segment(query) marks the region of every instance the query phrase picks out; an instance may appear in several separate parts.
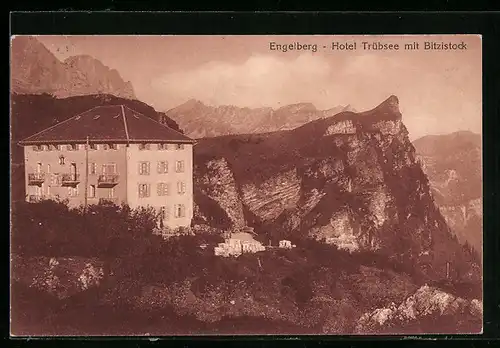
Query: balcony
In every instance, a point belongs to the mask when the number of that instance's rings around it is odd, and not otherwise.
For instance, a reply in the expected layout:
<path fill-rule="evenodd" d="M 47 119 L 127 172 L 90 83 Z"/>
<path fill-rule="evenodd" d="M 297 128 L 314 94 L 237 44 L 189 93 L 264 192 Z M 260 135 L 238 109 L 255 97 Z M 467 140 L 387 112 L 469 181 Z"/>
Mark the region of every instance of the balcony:
<path fill-rule="evenodd" d="M 40 186 L 45 180 L 45 173 L 29 173 L 28 176 L 28 184 L 31 185 L 35 185 Z"/>
<path fill-rule="evenodd" d="M 80 183 L 80 174 L 62 174 L 61 181 L 62 186 L 75 186 Z"/>
<path fill-rule="evenodd" d="M 28 198 L 28 202 L 33 203 L 39 202 L 47 198 L 43 195 L 29 195 Z"/>
<path fill-rule="evenodd" d="M 118 205 L 118 198 L 116 197 L 112 197 L 114 198 L 99 198 L 99 204 L 108 205 L 112 204 L 117 205 Z"/>
<path fill-rule="evenodd" d="M 119 175 L 117 174 L 102 174 L 104 175 L 99 175 L 98 180 L 98 187 L 113 187 L 117 185 L 119 181 Z"/>

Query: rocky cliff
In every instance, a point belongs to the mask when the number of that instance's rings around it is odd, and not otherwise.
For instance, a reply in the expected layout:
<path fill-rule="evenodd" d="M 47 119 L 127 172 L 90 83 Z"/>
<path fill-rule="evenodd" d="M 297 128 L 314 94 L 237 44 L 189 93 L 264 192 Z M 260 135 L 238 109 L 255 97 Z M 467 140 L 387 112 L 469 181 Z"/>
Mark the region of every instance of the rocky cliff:
<path fill-rule="evenodd" d="M 450 134 L 426 136 L 414 141 L 418 157 L 422 164 L 424 172 L 428 175 L 432 192 L 436 202 L 447 222 L 461 243 L 466 243 L 472 246 L 477 253 L 482 254 L 482 201 L 481 148 L 481 136 L 468 131 L 461 131 Z"/>
<path fill-rule="evenodd" d="M 446 277 L 446 265 L 451 266 L 448 277 L 472 276 L 470 255 L 458 244 L 434 202 L 428 180 L 418 161 L 400 112 L 397 97 L 392 96 L 372 110 L 360 113 L 346 112 L 313 121 L 292 130 L 263 134 L 228 136 L 200 140 L 195 149 L 195 185 L 203 188 L 196 198 L 198 202 L 211 202 L 211 205 L 198 204 L 197 215 L 207 216 L 219 213 L 211 224 L 222 223 L 237 226 L 244 224 L 254 227 L 267 244 L 268 239 L 312 237 L 351 251 L 368 250 L 384 254 L 396 260 L 414 265 L 432 279 Z M 209 205 L 211 212 L 205 211 Z"/>
<path fill-rule="evenodd" d="M 315 106 L 310 103 L 301 103 L 284 106 L 278 109 L 266 108 L 242 108 L 229 105 L 215 106 L 208 106 L 197 100 L 191 99 L 185 103 L 166 112 L 166 115 L 177 121 L 189 137 L 198 138 L 235 134 L 262 133 L 281 130 L 288 130 L 296 128 L 308 122 L 324 117 L 328 117 L 343 111 L 353 111 L 350 106 L 340 106 L 326 110 L 318 110 Z"/>
<path fill-rule="evenodd" d="M 11 91 L 20 94 L 38 94 L 47 93 L 61 98 L 73 96 L 104 93 L 130 99 L 136 99 L 131 82 L 125 82 L 117 71 L 104 65 L 98 60 L 92 57 L 84 55 L 69 57 L 63 63 L 59 60 L 41 43 L 36 38 L 29 36 L 16 36 L 11 42 Z"/>

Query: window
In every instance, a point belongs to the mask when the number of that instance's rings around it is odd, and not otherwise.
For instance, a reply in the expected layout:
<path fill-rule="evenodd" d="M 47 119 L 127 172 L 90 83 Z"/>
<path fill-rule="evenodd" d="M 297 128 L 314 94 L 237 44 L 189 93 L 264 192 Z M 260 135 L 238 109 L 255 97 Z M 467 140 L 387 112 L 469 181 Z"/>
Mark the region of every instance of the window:
<path fill-rule="evenodd" d="M 109 148 L 109 144 L 104 144 L 102 145 L 103 149 L 104 150 L 108 150 Z"/>
<path fill-rule="evenodd" d="M 57 186 L 61 186 L 62 184 L 62 177 L 59 173 L 55 173 L 57 174 L 54 174 L 55 178 L 55 182 Z"/>
<path fill-rule="evenodd" d="M 108 198 L 114 198 L 115 196 L 115 189 L 113 188 L 109 188 L 108 193 Z"/>
<path fill-rule="evenodd" d="M 51 165 L 49 164 L 47 164 L 47 173 L 50 174 L 51 172 Z"/>
<path fill-rule="evenodd" d="M 161 208 L 160 206 L 158 217 L 159 223 L 159 227 L 162 228 L 164 227 L 164 221 L 168 220 L 169 218 L 169 211 L 167 207 L 166 206 L 162 206 Z"/>
<path fill-rule="evenodd" d="M 95 163 L 89 163 L 89 168 L 88 170 L 90 175 L 94 175 L 97 174 L 97 164 Z"/>
<path fill-rule="evenodd" d="M 184 194 L 185 192 L 185 190 L 186 186 L 184 182 L 179 181 L 177 184 L 177 190 L 179 194 Z"/>
<path fill-rule="evenodd" d="M 59 163 L 60 165 L 64 165 L 65 164 L 65 160 L 64 156 L 60 156 L 59 159 Z"/>
<path fill-rule="evenodd" d="M 139 184 L 138 191 L 140 199 L 141 198 L 149 197 L 150 195 L 150 185 L 148 184 Z"/>
<path fill-rule="evenodd" d="M 41 145 L 34 145 L 32 149 L 34 150 L 32 151 L 40 151 L 42 150 Z"/>
<path fill-rule="evenodd" d="M 157 186 L 157 192 L 158 196 L 165 196 L 169 194 L 169 187 L 168 183 L 158 183 Z"/>
<path fill-rule="evenodd" d="M 95 198 L 96 196 L 96 186 L 94 185 L 90 185 L 88 195 L 89 198 Z"/>
<path fill-rule="evenodd" d="M 175 209 L 174 216 L 177 218 L 181 218 L 185 216 L 185 206 L 182 204 L 177 204 L 176 206 L 175 204 Z"/>
<path fill-rule="evenodd" d="M 159 174 L 169 173 L 168 172 L 168 162 L 166 161 L 159 161 L 157 166 L 157 170 Z"/>
<path fill-rule="evenodd" d="M 102 167 L 102 174 L 115 174 L 116 172 L 116 164 L 114 163 L 110 163 L 106 164 L 103 164 Z"/>
<path fill-rule="evenodd" d="M 168 218 L 168 210 L 166 206 L 162 206 L 160 209 L 159 216 L 161 220 L 167 220 Z"/>
<path fill-rule="evenodd" d="M 78 196 L 78 185 L 74 186 L 76 187 L 68 187 L 68 194 L 70 197 L 74 197 Z"/>
<path fill-rule="evenodd" d="M 67 145 L 67 150 L 72 151 L 74 151 L 78 149 L 78 145 L 76 144 L 71 144 Z"/>
<path fill-rule="evenodd" d="M 176 150 L 183 150 L 184 148 L 184 144 L 176 144 Z"/>
<path fill-rule="evenodd" d="M 51 186 L 49 185 L 48 184 L 47 188 L 46 192 L 47 190 L 47 195 L 50 196 L 51 194 Z"/>
<path fill-rule="evenodd" d="M 93 150 L 97 150 L 98 146 L 97 144 L 92 144 L 91 142 L 90 147 L 90 149 Z"/>
<path fill-rule="evenodd" d="M 141 143 L 140 145 L 139 143 L 139 150 L 149 150 L 150 148 L 150 144 L 145 143 Z"/>
<path fill-rule="evenodd" d="M 139 175 L 149 175 L 150 173 L 150 163 L 148 162 L 139 162 Z"/>
<path fill-rule="evenodd" d="M 109 148 L 113 150 L 117 150 L 118 147 L 117 144 L 111 143 L 113 144 L 109 144 Z"/>
<path fill-rule="evenodd" d="M 41 173 L 42 171 L 42 163 L 38 162 L 40 163 L 37 163 L 36 171 L 37 173 Z"/>
<path fill-rule="evenodd" d="M 183 172 L 184 172 L 184 161 L 180 160 L 182 161 L 176 161 L 176 172 L 180 173 Z"/>
<path fill-rule="evenodd" d="M 164 143 L 163 144 L 161 143 L 159 144 L 158 145 L 158 150 L 168 150 L 168 144 Z"/>

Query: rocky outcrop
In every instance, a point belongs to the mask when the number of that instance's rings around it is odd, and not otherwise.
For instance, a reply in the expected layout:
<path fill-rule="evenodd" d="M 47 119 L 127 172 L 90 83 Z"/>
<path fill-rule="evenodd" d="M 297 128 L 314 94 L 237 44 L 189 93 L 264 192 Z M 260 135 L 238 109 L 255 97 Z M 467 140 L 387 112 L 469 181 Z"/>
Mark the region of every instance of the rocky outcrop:
<path fill-rule="evenodd" d="M 375 251 L 418 263 L 422 254 L 433 264 L 429 269 L 433 276 L 442 277 L 446 275 L 445 264 L 450 261 L 454 268 L 470 263 L 470 257 L 453 238 L 446 223 L 434 202 L 427 179 L 417 159 L 399 110 L 397 97 L 392 96 L 372 110 L 360 113 L 347 112 L 311 122 L 293 130 L 256 135 L 230 136 L 201 140 L 195 151 L 196 177 L 232 178 L 222 182 L 224 190 L 217 184 L 205 184 L 211 187 L 202 189 L 229 216 L 240 216 L 240 203 L 244 212 L 242 220 L 261 234 L 277 234 L 283 239 L 313 237 L 352 251 L 361 250 Z M 216 174 L 211 158 L 224 158 L 225 165 Z M 217 193 L 211 195 L 210 189 Z"/>
<path fill-rule="evenodd" d="M 188 279 L 168 285 L 144 285 L 137 296 L 128 298 L 133 306 L 150 311 L 171 308 L 178 316 L 191 316 L 204 323 L 216 323 L 222 320 L 233 320 L 237 318 L 249 318 L 279 322 L 285 322 L 307 328 L 316 333 L 331 334 L 347 334 L 352 332 L 356 319 L 356 313 L 370 302 L 378 302 L 380 298 L 399 301 L 413 293 L 416 288 L 406 276 L 371 267 L 362 267 L 361 272 L 333 277 L 323 273 L 314 276 L 304 284 L 293 283 L 290 276 L 283 275 L 263 280 L 257 284 L 250 281 L 231 282 L 222 280 L 206 283 L 200 279 Z M 298 296 L 294 289 L 302 287 L 311 289 L 307 299 L 300 303 L 293 298 Z M 263 261 L 264 267 L 270 267 L 270 260 Z M 285 263 L 281 268 L 286 269 L 295 267 Z M 374 296 L 370 299 L 365 299 L 362 294 Z M 263 273 L 260 277 L 272 277 Z"/>
<path fill-rule="evenodd" d="M 243 207 L 233 174 L 227 162 L 223 157 L 217 159 L 213 159 L 207 162 L 203 170 L 204 174 L 199 176 L 195 176 L 195 185 L 201 192 L 201 194 L 213 201 L 223 210 L 229 220 L 231 227 L 236 228 L 240 228 L 245 226 L 245 221 L 243 213 Z M 204 223 L 207 219 L 200 210 L 199 205 L 196 205 L 195 211 Z"/>
<path fill-rule="evenodd" d="M 381 331 L 382 328 L 398 327 L 400 328 L 412 322 L 425 319 L 426 317 L 455 316 L 465 316 L 466 314 L 474 316 L 482 321 L 482 302 L 476 299 L 472 301 L 457 297 L 436 288 L 425 285 L 420 288 L 411 296 L 398 305 L 391 303 L 386 307 L 374 309 L 373 311 L 363 314 L 357 321 L 355 329 L 356 333 L 375 333 Z"/>
<path fill-rule="evenodd" d="M 11 64 L 11 79 L 12 91 L 18 94 L 40 94 L 47 93 L 62 98 L 81 95 L 104 94 L 109 94 L 128 99 L 136 99 L 131 82 L 125 82 L 117 71 L 106 66 L 96 59 L 85 55 L 69 57 L 63 62 L 59 61 L 45 46 L 34 37 L 28 36 L 17 36 L 12 39 L 11 46 L 12 57 Z"/>
<path fill-rule="evenodd" d="M 300 197 L 300 182 L 295 169 L 293 169 L 270 178 L 261 184 L 246 183 L 241 187 L 243 204 L 255 215 L 259 217 L 262 221 L 274 221 L 287 209 L 295 207 Z"/>
<path fill-rule="evenodd" d="M 54 296 L 59 299 L 65 299 L 80 293 L 99 286 L 104 278 L 104 269 L 103 262 L 95 259 L 77 258 L 60 258 L 38 257 L 25 258 L 14 256 L 11 261 L 12 269 L 13 281 L 18 282 L 27 286 L 47 293 Z"/>

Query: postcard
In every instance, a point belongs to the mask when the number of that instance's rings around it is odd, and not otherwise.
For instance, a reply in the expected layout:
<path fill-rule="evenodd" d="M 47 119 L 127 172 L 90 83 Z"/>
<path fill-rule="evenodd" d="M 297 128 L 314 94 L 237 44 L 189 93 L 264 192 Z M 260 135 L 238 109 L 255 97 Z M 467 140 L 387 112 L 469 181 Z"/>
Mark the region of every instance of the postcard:
<path fill-rule="evenodd" d="M 324 335 L 478 334 L 483 329 L 482 220 L 482 52 L 481 35 L 276 35 L 38 36 L 11 36 L 11 336 L 39 336 Z"/>

